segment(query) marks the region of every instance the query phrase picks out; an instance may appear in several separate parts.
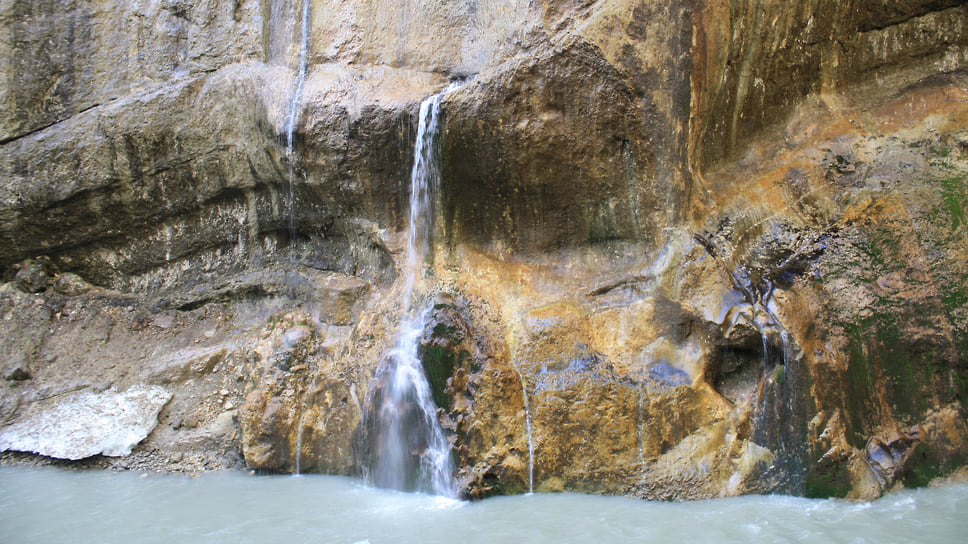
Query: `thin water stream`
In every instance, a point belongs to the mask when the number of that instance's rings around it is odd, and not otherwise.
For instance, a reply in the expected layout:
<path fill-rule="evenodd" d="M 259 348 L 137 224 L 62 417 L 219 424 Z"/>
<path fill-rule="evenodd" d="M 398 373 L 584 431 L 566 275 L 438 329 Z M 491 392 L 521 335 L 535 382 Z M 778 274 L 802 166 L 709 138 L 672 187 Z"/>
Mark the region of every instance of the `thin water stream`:
<path fill-rule="evenodd" d="M 759 542 L 829 543 L 962 542 L 968 530 L 968 484 L 898 492 L 871 503 L 769 496 L 754 496 L 687 503 L 666 503 L 573 494 L 539 494 L 493 498 L 474 503 L 367 487 L 353 478 L 315 475 L 260 477 L 238 472 L 204 474 L 195 479 L 186 476 L 63 470 L 54 468 L 0 467 L 0 541 L 9 544 L 46 542 L 149 543 L 250 543 L 283 542 L 398 544 L 420 543 L 567 542 L 714 542 L 718 544 Z"/>
<path fill-rule="evenodd" d="M 297 421 L 297 437 L 294 455 L 294 473 L 297 475 L 301 474 L 301 462 L 302 452 L 304 416 L 302 413 Z"/>
<path fill-rule="evenodd" d="M 303 0 L 302 7 L 300 50 L 299 64 L 291 95 L 290 108 L 287 124 L 287 153 L 289 192 L 289 258 L 295 263 L 296 214 L 295 207 L 295 169 L 294 136 L 303 87 L 306 77 L 308 61 L 309 38 L 311 19 L 311 0 Z M 300 415 L 298 423 L 296 447 L 294 455 L 294 474 L 301 474 L 301 466 L 303 427 L 302 415 Z"/>
<path fill-rule="evenodd" d="M 306 78 L 309 42 L 309 30 L 311 22 L 311 0 L 303 0 L 302 9 L 300 49 L 299 64 L 291 95 L 290 108 L 287 124 L 287 152 L 289 191 L 289 213 L 290 255 L 294 249 L 296 225 L 295 226 L 295 172 L 294 135 L 303 86 Z"/>
<path fill-rule="evenodd" d="M 518 369 L 518 373 L 522 384 L 523 403 L 525 411 L 525 419 L 528 449 L 528 493 L 534 493 L 534 446 L 530 403 L 525 380 L 523 375 Z"/>

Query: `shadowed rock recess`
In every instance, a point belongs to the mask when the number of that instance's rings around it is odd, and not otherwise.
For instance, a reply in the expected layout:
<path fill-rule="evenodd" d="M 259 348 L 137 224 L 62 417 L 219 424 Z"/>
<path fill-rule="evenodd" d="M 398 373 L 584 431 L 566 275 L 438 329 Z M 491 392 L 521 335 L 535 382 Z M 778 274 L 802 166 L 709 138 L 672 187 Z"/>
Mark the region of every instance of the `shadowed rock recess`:
<path fill-rule="evenodd" d="M 367 469 L 377 369 L 395 342 L 403 308 L 410 173 L 420 100 L 462 81 L 441 100 L 440 185 L 433 204 L 433 238 L 413 305 L 429 309 L 418 349 L 464 498 L 535 491 L 576 491 L 678 501 L 758 492 L 871 499 L 898 486 L 919 486 L 964 470 L 968 456 L 968 5 L 958 0 L 644 0 L 313 2 L 304 20 L 304 0 L 0 1 L 0 371 L 0 462 L 187 471 L 225 468 L 362 475 Z M 140 391 L 160 392 L 144 418 L 122 422 L 120 401 Z M 80 399 L 103 419 L 87 433 L 56 415 Z M 138 427 L 133 439 L 98 447 L 97 427 L 123 429 Z M 286 153 L 291 119 L 294 152 Z"/>

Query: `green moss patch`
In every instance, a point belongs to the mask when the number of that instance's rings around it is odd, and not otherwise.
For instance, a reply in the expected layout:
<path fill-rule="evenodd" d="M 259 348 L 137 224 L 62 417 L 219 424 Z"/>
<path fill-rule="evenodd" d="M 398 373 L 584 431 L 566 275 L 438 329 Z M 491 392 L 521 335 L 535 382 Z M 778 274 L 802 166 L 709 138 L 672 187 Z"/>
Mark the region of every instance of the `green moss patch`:
<path fill-rule="evenodd" d="M 833 462 L 826 462 L 811 468 L 805 483 L 805 496 L 809 498 L 845 498 L 851 489 L 851 480 L 846 462 L 839 463 Z"/>

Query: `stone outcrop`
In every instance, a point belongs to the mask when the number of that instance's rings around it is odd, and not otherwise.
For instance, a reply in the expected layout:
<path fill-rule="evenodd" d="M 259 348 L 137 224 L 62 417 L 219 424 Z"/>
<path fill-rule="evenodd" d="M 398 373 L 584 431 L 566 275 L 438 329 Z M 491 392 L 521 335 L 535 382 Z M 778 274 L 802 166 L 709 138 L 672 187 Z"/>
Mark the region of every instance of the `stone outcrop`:
<path fill-rule="evenodd" d="M 442 98 L 442 184 L 436 202 L 435 247 L 417 293 L 431 312 L 418 349 L 453 455 L 463 496 L 567 490 L 663 499 L 689 499 L 762 492 L 871 499 L 899 485 L 923 485 L 968 463 L 968 254 L 968 131 L 968 6 L 954 0 L 780 2 L 775 0 L 460 2 L 344 0 L 310 5 L 305 80 L 299 82 L 303 1 L 127 2 L 80 0 L 68 2 L 0 2 L 0 240 L 1 434 L 31 427 L 35 414 L 54 414 L 50 399 L 160 386 L 171 394 L 153 431 L 124 458 L 82 455 L 90 466 L 191 470 L 217 468 L 362 474 L 375 375 L 398 326 L 412 149 L 419 101 L 455 80 L 462 84 Z M 29 459 L 7 451 L 4 462 Z"/>

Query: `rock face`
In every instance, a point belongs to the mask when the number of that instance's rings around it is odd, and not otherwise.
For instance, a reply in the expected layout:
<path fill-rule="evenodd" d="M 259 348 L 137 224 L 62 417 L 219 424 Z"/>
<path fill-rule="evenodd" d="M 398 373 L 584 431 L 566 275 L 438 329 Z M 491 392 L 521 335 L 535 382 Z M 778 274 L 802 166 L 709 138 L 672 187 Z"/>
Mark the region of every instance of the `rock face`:
<path fill-rule="evenodd" d="M 398 331 L 408 211 L 408 182 L 419 101 L 457 79 L 463 84 L 442 99 L 442 182 L 435 209 L 435 246 L 417 290 L 431 314 L 418 348 L 465 496 L 567 490 L 681 500 L 763 492 L 868 499 L 899 485 L 923 485 L 968 463 L 968 219 L 968 6 L 956 0 L 779 2 L 774 0 L 462 2 L 344 0 L 310 5 L 304 45 L 302 1 L 0 2 L 0 223 L 0 364 L 6 384 L 0 393 L 0 433 L 18 434 L 36 414 L 52 414 L 51 399 L 160 386 L 173 395 L 157 414 L 159 425 L 124 458 L 87 460 L 95 466 L 147 466 L 172 470 L 241 467 L 272 472 L 364 473 L 374 373 Z M 53 445 L 67 440 L 53 430 L 41 436 Z M 52 448 L 14 447 L 57 457 Z"/>

